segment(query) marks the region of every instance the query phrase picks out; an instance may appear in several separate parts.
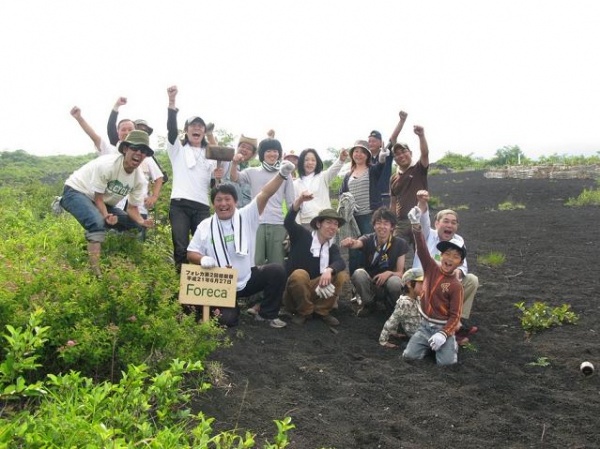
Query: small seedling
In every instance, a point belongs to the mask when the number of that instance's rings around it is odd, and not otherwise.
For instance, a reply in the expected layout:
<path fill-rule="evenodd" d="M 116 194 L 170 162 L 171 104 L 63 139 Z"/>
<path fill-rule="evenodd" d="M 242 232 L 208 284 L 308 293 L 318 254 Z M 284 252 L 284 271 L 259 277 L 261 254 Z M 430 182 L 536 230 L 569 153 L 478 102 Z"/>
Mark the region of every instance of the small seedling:
<path fill-rule="evenodd" d="M 550 366 L 551 363 L 548 357 L 539 357 L 536 361 L 528 363 L 527 365 L 530 366 L 545 367 Z"/>
<path fill-rule="evenodd" d="M 478 349 L 473 343 L 469 342 L 459 346 L 463 349 L 470 352 L 478 352 Z"/>
<path fill-rule="evenodd" d="M 478 264 L 479 264 L 495 268 L 500 266 L 504 264 L 506 260 L 506 257 L 502 252 L 493 251 L 487 254 L 478 256 L 477 260 Z"/>
<path fill-rule="evenodd" d="M 525 205 L 521 203 L 515 203 L 511 201 L 506 201 L 504 202 L 499 204 L 498 206 L 498 210 L 503 211 L 514 210 L 525 209 Z"/>

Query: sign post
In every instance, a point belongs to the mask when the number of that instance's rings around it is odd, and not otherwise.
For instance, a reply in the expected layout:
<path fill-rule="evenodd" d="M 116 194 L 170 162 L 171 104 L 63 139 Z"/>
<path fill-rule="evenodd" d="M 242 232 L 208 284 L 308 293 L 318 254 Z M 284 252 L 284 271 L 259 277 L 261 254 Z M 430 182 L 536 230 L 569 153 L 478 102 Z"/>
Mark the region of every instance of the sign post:
<path fill-rule="evenodd" d="M 222 268 L 218 267 L 207 269 L 198 265 L 190 264 L 182 264 L 181 270 L 179 296 L 179 300 L 180 304 L 194 305 L 203 307 L 203 322 L 210 320 L 209 311 L 210 306 L 217 307 L 235 307 L 236 303 L 237 285 L 237 270 L 232 268 Z"/>

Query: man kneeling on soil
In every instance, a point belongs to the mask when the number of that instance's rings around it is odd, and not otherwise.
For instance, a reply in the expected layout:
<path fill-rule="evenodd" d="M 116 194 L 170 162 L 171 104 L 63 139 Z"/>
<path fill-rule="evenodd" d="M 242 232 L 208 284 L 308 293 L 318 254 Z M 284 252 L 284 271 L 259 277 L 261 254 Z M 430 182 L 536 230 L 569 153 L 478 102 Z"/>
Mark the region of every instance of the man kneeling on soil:
<path fill-rule="evenodd" d="M 259 314 L 255 315 L 258 321 L 267 321 L 273 328 L 281 328 L 286 326 L 285 322 L 277 318 L 281 304 L 282 296 L 285 285 L 285 270 L 281 264 L 267 264 L 255 267 L 254 260 L 256 234 L 259 224 L 259 218 L 266 206 L 269 199 L 280 187 L 294 169 L 294 164 L 286 161 L 281 164 L 278 174 L 273 177 L 247 206 L 237 209 L 237 192 L 232 184 L 221 184 L 211 192 L 211 201 L 216 213 L 200 223 L 188 247 L 187 257 L 190 263 L 199 264 L 204 268 L 225 267 L 232 267 L 238 271 L 237 297 L 247 297 L 262 291 L 263 295 Z M 232 308 L 220 308 L 219 321 L 229 327 L 237 325 L 239 320 L 239 306 Z"/>
<path fill-rule="evenodd" d="M 417 205 L 407 214 L 413 229 L 416 247 L 416 252 L 422 263 L 424 272 L 424 278 L 423 289 L 418 307 L 422 318 L 419 327 L 410 339 L 406 348 L 403 353 L 403 358 L 411 360 L 423 359 L 430 350 L 435 352 L 436 362 L 440 365 L 449 365 L 457 363 L 458 346 L 454 334 L 460 321 L 464 290 L 462 284 L 456 277 L 455 272 L 464 260 L 466 256 L 466 249 L 463 242 L 456 239 L 439 242 L 437 248 L 440 252 L 440 264 L 430 255 L 421 228 L 420 219 L 421 211 Z"/>
<path fill-rule="evenodd" d="M 445 209 L 438 212 L 435 219 L 434 229 L 431 228 L 431 224 L 428 207 L 429 195 L 428 190 L 419 190 L 417 194 L 418 206 L 421 212 L 421 217 L 420 222 L 423 234 L 430 254 L 436 261 L 440 261 L 440 252 L 437 248 L 438 243 L 455 239 L 464 243 L 464 239 L 456 233 L 458 230 L 458 214 L 454 211 L 449 209 Z M 467 261 L 465 257 L 462 263 L 455 272 L 456 276 L 462 283 L 464 290 L 464 300 L 462 310 L 461 319 L 465 320 L 469 319 L 476 292 L 479 286 L 478 277 L 468 271 Z M 468 326 L 464 321 L 459 323 L 456 333 L 456 338 L 459 345 L 467 344 L 469 340 L 468 336 L 477 332 L 477 326 Z M 421 263 L 419 257 L 415 257 L 413 261 L 413 268 L 421 268 Z"/>
<path fill-rule="evenodd" d="M 345 263 L 340 254 L 339 248 L 334 241 L 338 228 L 346 222 L 334 209 L 324 209 L 310 222 L 311 232 L 295 221 L 303 202 L 313 199 L 312 193 L 304 192 L 295 200 L 283 223 L 290 237 L 290 252 L 286 264 L 289 277 L 284 296 L 284 306 L 287 311 L 295 314 L 292 320 L 296 324 L 302 325 L 314 313 L 322 319 L 328 326 L 337 326 L 340 322 L 329 313 L 337 304 L 338 297 L 344 283 L 348 278 L 345 268 Z"/>
<path fill-rule="evenodd" d="M 143 205 L 146 194 L 147 182 L 142 171 L 138 169 L 147 156 L 152 156 L 155 152 L 150 148 L 148 134 L 138 129 L 129 133 L 118 149 L 119 153 L 102 156 L 89 162 L 77 170 L 66 180 L 60 205 L 75 217 L 84 229 L 88 247 L 89 259 L 92 270 L 97 276 L 101 275 L 99 262 L 102 243 L 105 239 L 107 229 L 127 230 L 132 229 L 139 230 L 154 226 L 154 220 L 141 217 L 138 207 Z M 115 206 L 128 195 L 126 212 Z"/>

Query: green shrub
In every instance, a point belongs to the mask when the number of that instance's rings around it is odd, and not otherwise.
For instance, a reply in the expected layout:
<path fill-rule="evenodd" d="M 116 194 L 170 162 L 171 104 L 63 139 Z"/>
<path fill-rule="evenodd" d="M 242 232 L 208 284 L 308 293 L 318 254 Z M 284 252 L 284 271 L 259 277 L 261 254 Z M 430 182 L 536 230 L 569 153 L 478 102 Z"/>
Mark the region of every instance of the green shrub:
<path fill-rule="evenodd" d="M 577 198 L 570 198 L 564 203 L 568 206 L 576 206 L 574 207 L 583 206 L 600 206 L 600 190 L 589 189 L 585 189 Z"/>
<path fill-rule="evenodd" d="M 563 324 L 575 324 L 578 320 L 578 316 L 571 309 L 570 304 L 564 304 L 553 308 L 542 302 L 535 302 L 531 307 L 526 307 L 524 302 L 514 304 L 522 313 L 520 321 L 524 330 L 529 333 L 533 333 L 550 328 L 554 326 L 560 326 Z"/>

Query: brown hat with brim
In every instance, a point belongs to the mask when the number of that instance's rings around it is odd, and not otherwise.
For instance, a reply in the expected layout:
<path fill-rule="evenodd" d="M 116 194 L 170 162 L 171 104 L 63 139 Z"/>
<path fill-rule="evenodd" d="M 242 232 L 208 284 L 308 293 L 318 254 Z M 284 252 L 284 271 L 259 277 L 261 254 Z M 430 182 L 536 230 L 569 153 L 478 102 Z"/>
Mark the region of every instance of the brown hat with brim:
<path fill-rule="evenodd" d="M 149 135 L 145 131 L 139 130 L 132 130 L 127 136 L 119 145 L 118 150 L 121 154 L 124 154 L 124 147 L 127 146 L 134 149 L 138 149 L 142 151 L 147 157 L 153 156 L 154 152 L 149 145 Z"/>
<path fill-rule="evenodd" d="M 339 227 L 343 226 L 346 222 L 345 219 L 340 216 L 336 210 L 330 208 L 329 209 L 325 209 L 319 212 L 317 216 L 311 220 L 310 225 L 313 229 L 317 230 L 317 223 L 326 219 L 330 219 L 337 220 Z"/>

